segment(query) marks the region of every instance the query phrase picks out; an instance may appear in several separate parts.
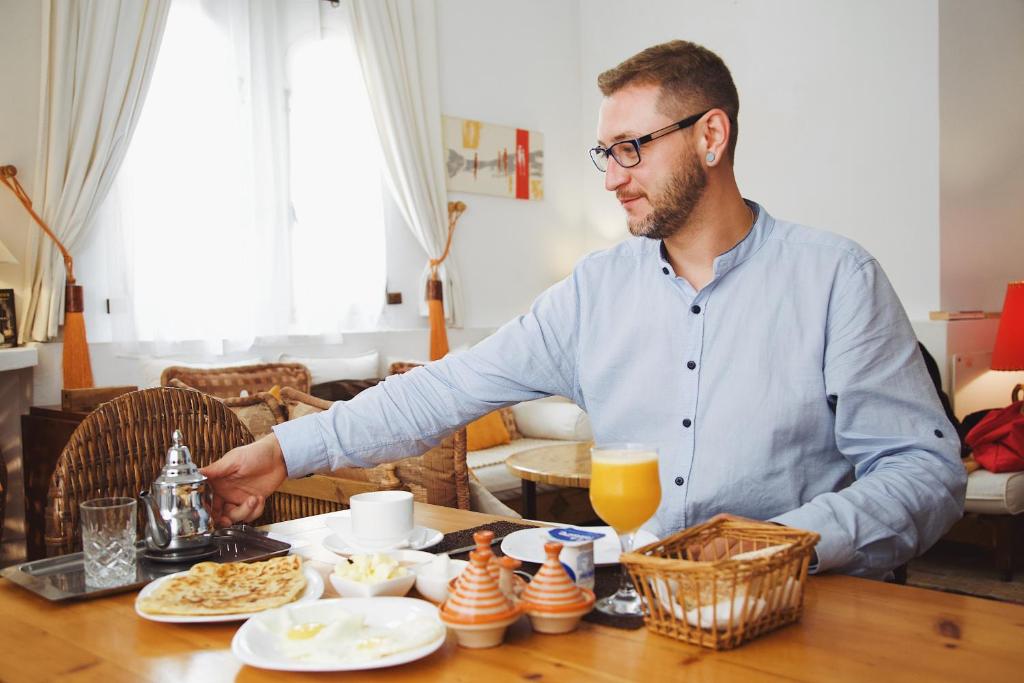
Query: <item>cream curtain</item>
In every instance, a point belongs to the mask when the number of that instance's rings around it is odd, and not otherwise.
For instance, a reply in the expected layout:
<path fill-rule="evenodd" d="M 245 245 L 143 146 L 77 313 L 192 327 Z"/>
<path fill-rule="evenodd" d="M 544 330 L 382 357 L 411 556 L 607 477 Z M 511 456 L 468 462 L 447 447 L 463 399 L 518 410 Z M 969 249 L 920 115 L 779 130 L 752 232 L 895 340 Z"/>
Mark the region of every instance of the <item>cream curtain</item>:
<path fill-rule="evenodd" d="M 92 227 L 97 210 L 108 191 L 128 147 L 154 67 L 171 0 L 51 0 L 43 9 L 43 41 L 42 82 L 37 170 L 31 192 L 35 208 L 72 254 Z M 40 231 L 33 231 L 29 241 L 25 283 L 29 294 L 21 340 L 47 341 L 57 335 L 62 309 L 65 274 L 60 253 Z"/>
<path fill-rule="evenodd" d="M 444 250 L 448 232 L 446 180 L 443 157 L 437 50 L 435 2 L 430 0 L 353 0 L 356 44 L 382 146 L 388 182 L 405 221 L 429 258 L 439 258 Z M 450 256 L 439 273 L 444 286 L 445 315 L 451 325 L 462 325 L 462 300 L 458 276 Z M 429 263 L 421 275 L 421 289 L 416 295 L 422 297 L 429 270 Z M 421 315 L 427 315 L 426 302 L 421 299 Z"/>

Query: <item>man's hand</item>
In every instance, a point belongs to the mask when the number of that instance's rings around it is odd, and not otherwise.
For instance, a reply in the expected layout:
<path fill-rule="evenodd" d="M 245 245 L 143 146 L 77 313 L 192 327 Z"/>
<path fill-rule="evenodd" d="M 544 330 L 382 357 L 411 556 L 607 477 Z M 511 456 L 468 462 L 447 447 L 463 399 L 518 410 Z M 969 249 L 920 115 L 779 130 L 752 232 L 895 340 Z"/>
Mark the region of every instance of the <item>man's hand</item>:
<path fill-rule="evenodd" d="M 229 526 L 234 523 L 254 520 L 262 514 L 266 497 L 273 493 L 287 477 L 287 471 L 281 447 L 275 435 L 270 434 L 253 443 L 233 449 L 218 460 L 201 470 L 209 479 L 214 495 L 214 518 L 219 526 Z"/>

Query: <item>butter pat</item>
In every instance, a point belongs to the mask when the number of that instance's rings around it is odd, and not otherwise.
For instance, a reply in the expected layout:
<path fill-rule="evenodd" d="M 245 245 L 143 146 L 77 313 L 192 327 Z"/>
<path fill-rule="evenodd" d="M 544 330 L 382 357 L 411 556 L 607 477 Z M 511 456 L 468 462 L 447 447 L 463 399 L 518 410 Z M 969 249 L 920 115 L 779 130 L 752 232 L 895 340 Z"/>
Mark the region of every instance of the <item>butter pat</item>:
<path fill-rule="evenodd" d="M 371 584 L 402 577 L 408 575 L 408 570 L 402 566 L 393 558 L 387 555 L 377 554 L 369 555 L 354 555 L 335 566 L 334 573 L 343 578 L 361 583 Z"/>

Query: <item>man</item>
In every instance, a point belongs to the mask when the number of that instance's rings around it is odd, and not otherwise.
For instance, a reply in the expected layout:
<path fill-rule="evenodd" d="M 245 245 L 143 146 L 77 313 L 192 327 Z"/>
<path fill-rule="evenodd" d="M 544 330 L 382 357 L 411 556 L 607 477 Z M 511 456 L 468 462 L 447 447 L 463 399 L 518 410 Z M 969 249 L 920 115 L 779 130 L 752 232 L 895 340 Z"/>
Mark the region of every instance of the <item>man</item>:
<path fill-rule="evenodd" d="M 833 570 L 879 578 L 933 544 L 961 514 L 966 483 L 956 433 L 943 413 L 902 307 L 876 260 L 848 239 L 776 219 L 740 194 L 732 171 L 737 139 L 738 98 L 728 69 L 716 55 L 699 46 L 677 40 L 645 50 L 598 77 L 603 99 L 593 160 L 624 209 L 633 239 L 584 258 L 569 277 L 542 294 L 528 312 L 470 350 L 385 382 L 324 413 L 277 426 L 274 435 L 232 452 L 206 469 L 228 520 L 252 519 L 283 479 L 344 466 L 367 466 L 421 452 L 459 426 L 502 406 L 554 394 L 570 397 L 590 414 L 597 442 L 643 441 L 659 447 L 662 503 L 650 527 L 662 536 L 725 512 L 819 532 L 815 571 Z"/>

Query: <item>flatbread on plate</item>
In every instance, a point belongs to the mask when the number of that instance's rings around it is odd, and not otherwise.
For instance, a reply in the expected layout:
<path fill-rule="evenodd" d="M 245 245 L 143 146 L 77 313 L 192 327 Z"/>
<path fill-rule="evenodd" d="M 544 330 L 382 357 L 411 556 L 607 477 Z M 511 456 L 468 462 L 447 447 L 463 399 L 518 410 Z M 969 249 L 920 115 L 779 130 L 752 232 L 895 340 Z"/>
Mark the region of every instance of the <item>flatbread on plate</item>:
<path fill-rule="evenodd" d="M 242 562 L 224 563 L 202 562 L 193 566 L 187 574 L 171 578 L 161 584 L 148 596 L 139 601 L 139 610 L 151 614 L 184 615 L 194 616 L 236 614 L 256 612 L 287 604 L 297 599 L 305 589 L 306 579 L 302 572 L 302 562 L 299 556 L 283 556 L 260 562 L 246 563 Z"/>

